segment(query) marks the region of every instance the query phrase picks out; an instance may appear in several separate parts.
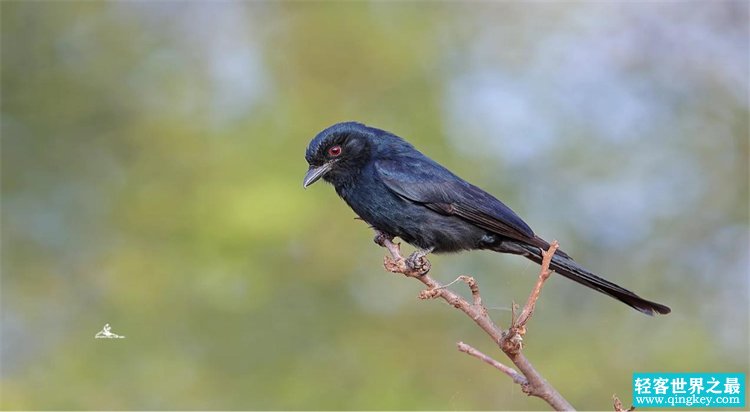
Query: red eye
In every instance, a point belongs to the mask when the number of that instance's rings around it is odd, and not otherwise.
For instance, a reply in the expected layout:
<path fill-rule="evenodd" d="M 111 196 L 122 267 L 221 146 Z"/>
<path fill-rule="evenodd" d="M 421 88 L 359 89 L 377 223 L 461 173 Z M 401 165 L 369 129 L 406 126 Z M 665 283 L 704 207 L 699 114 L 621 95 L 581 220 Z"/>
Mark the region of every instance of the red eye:
<path fill-rule="evenodd" d="M 341 146 L 337 145 L 336 145 L 334 146 L 333 146 L 328 149 L 328 153 L 331 157 L 335 157 L 339 156 L 342 152 L 342 150 Z"/>

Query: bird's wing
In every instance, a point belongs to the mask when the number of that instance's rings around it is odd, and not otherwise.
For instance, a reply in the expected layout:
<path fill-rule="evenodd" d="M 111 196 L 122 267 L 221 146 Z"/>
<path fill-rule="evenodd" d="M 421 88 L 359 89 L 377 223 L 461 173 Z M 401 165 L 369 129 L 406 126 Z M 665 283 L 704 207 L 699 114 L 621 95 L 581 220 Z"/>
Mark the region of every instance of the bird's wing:
<path fill-rule="evenodd" d="M 499 235 L 536 245 L 538 239 L 528 225 L 507 206 L 491 195 L 458 177 L 439 164 L 425 157 L 407 157 L 398 159 L 376 160 L 375 167 L 377 173 L 388 188 L 400 196 L 414 202 L 420 203 L 437 212 L 446 215 L 455 215 L 479 227 Z"/>

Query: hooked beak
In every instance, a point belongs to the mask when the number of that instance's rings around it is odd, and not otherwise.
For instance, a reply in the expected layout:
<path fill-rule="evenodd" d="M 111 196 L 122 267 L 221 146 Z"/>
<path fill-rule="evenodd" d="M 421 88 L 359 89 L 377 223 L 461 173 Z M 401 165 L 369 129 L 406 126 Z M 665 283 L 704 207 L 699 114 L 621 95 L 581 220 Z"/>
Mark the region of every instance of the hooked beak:
<path fill-rule="evenodd" d="M 306 188 L 314 183 L 322 177 L 331 170 L 333 162 L 327 162 L 320 166 L 310 166 L 310 167 L 305 176 L 303 182 L 303 188 Z"/>

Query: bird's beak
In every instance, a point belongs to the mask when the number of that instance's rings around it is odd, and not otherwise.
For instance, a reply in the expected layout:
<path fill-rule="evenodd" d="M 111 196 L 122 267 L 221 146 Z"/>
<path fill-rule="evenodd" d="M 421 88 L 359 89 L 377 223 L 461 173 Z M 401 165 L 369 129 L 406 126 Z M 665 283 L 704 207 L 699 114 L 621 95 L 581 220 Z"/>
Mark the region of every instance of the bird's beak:
<path fill-rule="evenodd" d="M 310 167 L 305 176 L 303 182 L 303 188 L 306 188 L 314 183 L 322 177 L 331 170 L 332 166 L 332 162 L 327 162 L 320 166 L 310 166 Z"/>

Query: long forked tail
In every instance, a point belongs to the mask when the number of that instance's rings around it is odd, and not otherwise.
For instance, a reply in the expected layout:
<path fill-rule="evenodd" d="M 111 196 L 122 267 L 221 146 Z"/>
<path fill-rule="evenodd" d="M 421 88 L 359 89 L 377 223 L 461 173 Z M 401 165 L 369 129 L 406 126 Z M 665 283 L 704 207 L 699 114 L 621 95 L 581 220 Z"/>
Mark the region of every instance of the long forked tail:
<path fill-rule="evenodd" d="M 655 312 L 662 314 L 667 314 L 671 312 L 670 308 L 664 305 L 644 299 L 632 292 L 593 274 L 579 265 L 563 252 L 558 250 L 553 257 L 550 268 L 569 279 L 614 298 L 645 314 L 653 316 Z M 541 249 L 535 246 L 513 241 L 506 241 L 497 245 L 496 251 L 519 254 L 539 264 L 542 260 Z"/>

